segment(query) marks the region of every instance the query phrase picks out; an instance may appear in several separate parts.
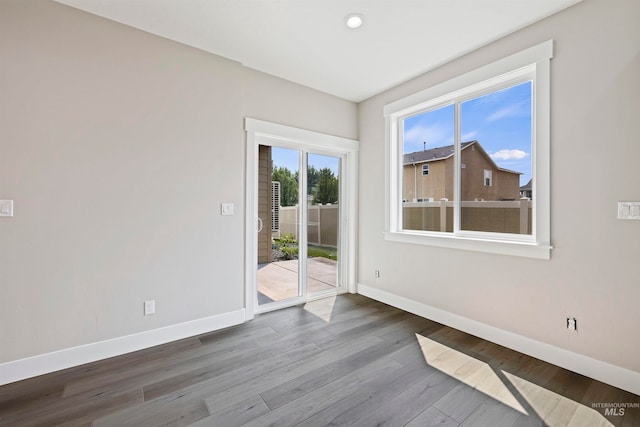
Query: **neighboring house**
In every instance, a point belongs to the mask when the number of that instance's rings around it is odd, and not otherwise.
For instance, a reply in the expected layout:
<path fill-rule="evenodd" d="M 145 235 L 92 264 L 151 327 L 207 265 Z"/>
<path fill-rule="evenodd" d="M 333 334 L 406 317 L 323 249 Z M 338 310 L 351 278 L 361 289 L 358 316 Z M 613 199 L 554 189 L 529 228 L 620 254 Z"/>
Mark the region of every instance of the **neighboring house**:
<path fill-rule="evenodd" d="M 532 179 L 530 179 L 524 186 L 520 187 L 520 195 L 521 197 L 525 197 L 531 200 L 532 200 Z"/>
<path fill-rule="evenodd" d="M 477 140 L 461 143 L 461 155 L 462 181 L 461 200 L 467 201 L 482 200 L 490 201 L 517 200 L 520 196 L 520 187 L 519 182 L 521 173 L 498 167 Z M 437 201 L 443 198 L 453 201 L 453 189 L 454 147 L 452 145 L 422 151 L 404 154 L 403 163 L 403 200 L 408 202 L 431 201 Z"/>

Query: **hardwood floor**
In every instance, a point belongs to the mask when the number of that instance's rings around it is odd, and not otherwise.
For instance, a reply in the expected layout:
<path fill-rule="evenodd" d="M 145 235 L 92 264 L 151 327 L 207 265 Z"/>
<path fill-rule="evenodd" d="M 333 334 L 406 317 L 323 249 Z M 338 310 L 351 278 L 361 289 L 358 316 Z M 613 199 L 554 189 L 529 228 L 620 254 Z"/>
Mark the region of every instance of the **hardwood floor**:
<path fill-rule="evenodd" d="M 640 404 L 640 397 L 489 342 L 357 295 L 345 295 L 258 316 L 246 324 L 0 387 L 0 426 L 327 426 L 513 426 L 640 426 L 640 408 L 625 408 L 624 415 L 604 415 L 605 409 L 591 406 L 596 403 Z"/>

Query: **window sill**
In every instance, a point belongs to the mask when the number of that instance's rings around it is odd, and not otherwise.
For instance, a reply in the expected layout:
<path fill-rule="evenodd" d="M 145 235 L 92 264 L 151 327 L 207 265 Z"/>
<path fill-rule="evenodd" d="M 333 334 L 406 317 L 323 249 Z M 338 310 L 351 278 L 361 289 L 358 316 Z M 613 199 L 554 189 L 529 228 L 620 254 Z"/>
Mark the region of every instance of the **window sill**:
<path fill-rule="evenodd" d="M 385 240 L 390 241 L 404 243 L 417 244 L 438 247 L 496 254 L 516 256 L 548 260 L 550 259 L 552 246 L 531 242 L 484 239 L 475 237 L 465 237 L 446 234 L 441 235 L 432 233 L 426 234 L 411 232 L 404 232 L 385 232 Z"/>

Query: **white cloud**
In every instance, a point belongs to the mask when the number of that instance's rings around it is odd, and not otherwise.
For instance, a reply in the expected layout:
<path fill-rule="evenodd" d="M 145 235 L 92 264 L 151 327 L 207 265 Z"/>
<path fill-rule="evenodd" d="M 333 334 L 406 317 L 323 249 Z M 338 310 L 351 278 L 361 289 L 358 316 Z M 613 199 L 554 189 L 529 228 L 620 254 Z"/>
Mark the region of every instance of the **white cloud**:
<path fill-rule="evenodd" d="M 519 115 L 521 110 L 520 105 L 514 104 L 516 105 L 511 105 L 500 109 L 496 111 L 487 118 L 487 121 L 490 122 L 496 121 L 505 118 Z"/>
<path fill-rule="evenodd" d="M 471 131 L 462 135 L 462 142 L 465 142 L 474 140 L 476 136 L 477 136 L 479 132 L 476 129 L 475 131 Z"/>
<path fill-rule="evenodd" d="M 508 150 L 509 149 L 504 149 L 492 154 L 491 153 L 491 158 L 495 159 L 504 160 L 519 160 L 525 158 L 528 154 L 524 151 L 516 149 Z"/>
<path fill-rule="evenodd" d="M 427 147 L 435 147 L 450 144 L 446 142 L 452 131 L 444 126 L 432 125 L 427 125 L 420 123 L 418 123 L 405 131 L 404 136 L 405 144 L 411 147 L 415 147 L 415 150 L 422 150 L 423 146 L 423 142 L 427 141 Z"/>

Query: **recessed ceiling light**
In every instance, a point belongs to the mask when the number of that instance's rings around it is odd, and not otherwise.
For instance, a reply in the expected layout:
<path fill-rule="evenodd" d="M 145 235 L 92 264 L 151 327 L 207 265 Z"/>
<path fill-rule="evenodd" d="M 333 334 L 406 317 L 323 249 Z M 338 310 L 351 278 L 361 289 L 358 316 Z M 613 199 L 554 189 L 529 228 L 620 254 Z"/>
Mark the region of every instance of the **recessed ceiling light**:
<path fill-rule="evenodd" d="M 353 13 L 346 16 L 344 21 L 346 26 L 351 29 L 356 29 L 362 26 L 363 24 L 364 16 L 361 14 L 355 13 Z"/>

